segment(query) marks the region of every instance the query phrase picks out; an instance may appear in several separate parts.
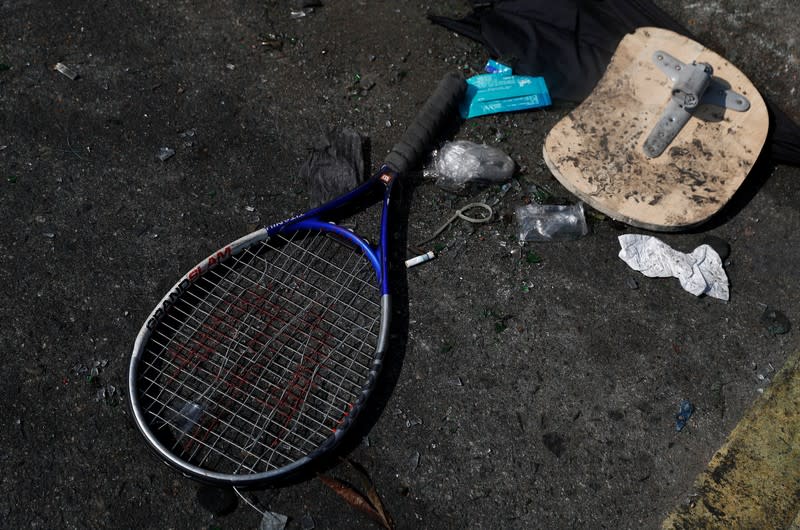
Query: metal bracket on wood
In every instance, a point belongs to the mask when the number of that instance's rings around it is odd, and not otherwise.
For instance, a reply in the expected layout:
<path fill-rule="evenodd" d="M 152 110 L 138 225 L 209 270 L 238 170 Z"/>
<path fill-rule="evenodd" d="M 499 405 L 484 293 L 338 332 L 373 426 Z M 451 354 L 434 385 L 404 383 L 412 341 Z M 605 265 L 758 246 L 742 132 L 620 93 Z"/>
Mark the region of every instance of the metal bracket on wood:
<path fill-rule="evenodd" d="M 733 91 L 720 79 L 713 77 L 713 69 L 710 64 L 693 62 L 687 65 L 664 51 L 656 51 L 653 55 L 653 61 L 660 70 L 666 74 L 673 84 L 671 97 L 662 115 L 644 143 L 643 150 L 647 158 L 655 158 L 662 154 L 690 119 L 694 111 L 701 105 L 713 105 L 736 111 L 743 112 L 749 110 L 750 104 L 746 97 Z"/>

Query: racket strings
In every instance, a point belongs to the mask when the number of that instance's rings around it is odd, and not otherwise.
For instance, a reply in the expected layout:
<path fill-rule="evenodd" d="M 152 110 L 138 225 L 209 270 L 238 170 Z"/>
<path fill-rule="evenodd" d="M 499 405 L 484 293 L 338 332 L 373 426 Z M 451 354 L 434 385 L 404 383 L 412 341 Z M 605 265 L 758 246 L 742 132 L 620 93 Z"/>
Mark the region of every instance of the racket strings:
<path fill-rule="evenodd" d="M 360 257 L 359 253 L 349 252 L 346 265 L 342 267 L 334 267 L 335 276 L 332 280 L 332 284 L 337 286 L 338 292 L 329 294 L 331 300 L 342 302 L 347 309 L 356 310 L 357 305 L 352 302 L 358 297 L 363 298 L 359 291 L 350 289 L 349 284 L 354 281 L 364 287 L 364 282 L 360 279 L 364 271 L 370 271 L 366 260 Z M 330 359 L 333 348 L 329 349 L 325 355 L 316 357 L 320 350 L 308 348 L 311 336 L 307 335 L 304 350 L 315 355 L 304 357 L 302 364 L 307 370 L 296 371 L 293 378 L 293 384 L 307 376 L 311 382 L 316 379 L 322 366 Z M 328 401 L 329 408 L 338 399 L 340 400 L 339 392 L 348 392 L 346 401 L 351 404 L 356 396 L 346 390 L 360 387 L 364 379 L 355 382 L 346 380 L 346 375 L 353 372 L 352 367 L 356 360 L 356 356 L 348 356 L 349 365 L 345 366 L 346 371 L 341 374 L 331 371 L 327 379 L 333 381 L 332 375 L 337 375 L 337 380 L 334 385 L 335 393 L 332 399 Z M 366 343 L 367 338 L 376 339 L 378 334 L 373 330 L 356 327 L 351 327 L 351 331 L 343 336 L 333 337 L 329 332 L 325 332 L 326 338 L 343 342 L 354 337 L 354 330 L 362 329 L 367 332 L 360 343 L 357 351 L 361 351 Z M 278 409 L 286 407 L 288 388 L 283 390 L 279 400 L 280 405 L 271 411 L 273 416 Z M 312 385 L 301 385 L 300 389 L 305 389 L 304 395 L 299 402 L 305 404 L 312 389 Z M 312 270 L 309 265 L 316 262 L 311 256 L 305 255 L 301 261 L 308 271 Z M 317 323 L 321 322 L 333 304 L 324 307 L 324 313 L 317 315 Z M 369 371 L 369 365 L 361 365 L 361 374 Z M 332 324 L 336 324 L 338 320 L 342 318 L 343 313 L 339 312 Z M 369 324 L 374 325 L 377 321 L 372 313 Z M 300 416 L 295 415 L 292 424 L 297 425 Z M 291 406 L 296 411 L 298 403 L 293 401 Z M 284 426 L 287 431 L 293 430 L 288 423 Z M 325 238 L 328 245 L 333 244 L 331 238 Z M 313 369 L 309 370 L 305 361 L 309 361 Z M 324 259 L 325 266 L 329 268 L 331 263 Z M 296 247 L 302 249 L 306 255 L 308 247 Z M 355 270 L 360 274 L 352 274 L 350 270 Z M 367 302 L 374 304 L 374 297 Z M 318 336 L 315 340 L 322 342 Z M 320 270 L 314 272 L 320 275 Z M 319 233 L 314 235 L 319 238 Z"/>
<path fill-rule="evenodd" d="M 277 401 L 273 409 L 264 409 L 270 411 L 267 423 L 261 423 L 265 427 L 274 424 L 274 418 L 277 413 L 289 409 L 290 414 L 286 416 L 282 426 L 283 431 L 288 432 L 292 430 L 292 424 L 296 425 L 299 417 L 297 413 L 299 405 L 306 406 L 307 398 L 313 386 L 302 382 L 306 380 L 311 381 L 315 379 L 323 362 L 329 358 L 330 353 L 320 358 L 321 350 L 308 347 L 312 335 L 308 334 L 301 351 L 308 352 L 302 355 L 301 367 L 293 375 L 290 386 L 273 393 L 272 398 Z M 347 284 L 340 281 L 342 273 L 350 269 L 347 265 L 336 270 L 336 276 L 333 280 L 334 284 L 338 286 L 339 291 L 335 293 L 327 293 L 335 300 L 342 300 L 343 291 Z M 318 330 L 324 315 L 315 311 L 311 311 L 312 304 L 310 302 L 302 313 L 310 314 L 315 321 L 306 323 Z M 336 384 L 336 394 L 328 402 L 329 407 L 338 397 L 338 392 L 344 390 L 343 381 Z M 303 256 L 300 262 L 305 266 L 307 272 L 311 261 L 308 256 Z M 253 438 L 251 445 L 255 444 L 265 432 L 262 428 L 258 436 Z M 363 267 L 365 262 L 357 257 L 355 261 Z M 355 253 L 348 253 L 348 260 L 353 260 Z M 307 276 L 300 275 L 294 270 L 293 277 Z M 324 342 L 318 337 L 314 338 L 319 344 Z M 359 278 L 355 275 L 348 274 L 348 278 Z M 302 395 L 295 394 L 292 390 L 299 391 Z M 270 453 L 269 463 L 275 453 Z M 323 309 L 326 313 L 328 308 L 323 305 Z M 324 344 L 329 347 L 336 347 L 329 344 Z M 297 247 L 304 250 L 306 247 Z"/>
<path fill-rule="evenodd" d="M 181 300 L 175 303 L 153 333 L 142 360 L 141 390 L 153 427 L 170 430 L 172 452 L 203 467 L 224 473 L 257 472 L 288 465 L 321 445 L 342 422 L 367 379 L 374 354 L 380 317 L 379 294 L 375 272 L 362 254 L 320 233 L 300 232 L 289 238 L 261 243 L 217 265 L 186 290 Z"/>
<path fill-rule="evenodd" d="M 187 342 L 196 341 L 192 337 L 169 325 L 169 323 L 165 323 L 165 327 L 181 335 Z M 358 372 L 352 370 L 347 366 L 343 364 L 337 359 L 333 359 L 332 363 L 338 367 L 342 367 L 352 373 L 357 374 Z M 281 356 L 283 361 L 287 362 L 291 360 L 291 356 L 287 356 L 279 349 L 271 349 L 274 353 Z M 213 359 L 203 357 L 204 364 L 211 364 L 221 370 L 223 364 L 218 364 Z M 300 350 L 295 350 L 283 345 L 283 347 L 288 349 L 291 355 L 296 355 L 300 353 Z M 160 347 L 165 349 L 168 348 L 167 344 L 160 343 L 155 337 L 153 341 Z M 366 365 L 354 359 L 352 364 L 357 364 L 360 368 L 367 369 Z M 181 370 L 185 369 L 187 365 L 176 366 L 173 362 L 171 367 Z M 246 360 L 252 364 L 256 364 L 255 356 Z M 271 366 L 260 366 L 259 364 L 258 369 L 271 370 Z M 205 369 L 205 376 L 215 376 L 215 374 Z M 179 345 L 179 350 L 189 350 L 185 345 Z M 194 366 L 201 366 L 197 362 Z M 195 353 L 191 349 L 189 353 Z M 358 381 L 352 381 L 354 384 Z"/>
<path fill-rule="evenodd" d="M 235 340 L 231 337 L 226 336 L 226 338 L 231 340 L 231 341 Z M 363 365 L 361 366 L 364 368 L 367 366 Z M 258 367 L 261 368 L 266 368 L 264 367 Z M 208 316 L 207 313 L 206 316 Z M 244 320 L 243 322 L 245 322 Z M 168 324 L 167 325 L 168 327 Z"/>
<path fill-rule="evenodd" d="M 250 436 L 252 441 L 250 441 L 244 449 L 249 449 L 255 446 L 261 435 L 255 436 L 255 433 L 259 431 L 263 432 L 266 427 L 270 423 L 264 424 L 260 413 L 258 416 L 255 422 L 251 422 Z M 285 398 L 286 389 L 285 388 L 280 396 L 276 396 L 274 392 L 266 398 L 272 401 L 278 400 L 278 404 L 270 403 L 265 403 L 268 405 L 274 405 L 273 408 L 267 409 L 261 409 L 272 411 L 267 421 L 272 422 L 276 411 L 280 409 L 280 404 Z M 248 399 L 253 397 L 252 389 L 258 387 L 260 382 L 261 376 L 256 373 L 256 377 L 259 381 L 249 387 L 251 391 L 247 398 Z M 247 289 L 242 295 L 242 299 L 244 299 L 246 303 L 252 303 L 247 300 L 253 296 L 244 296 L 253 294 L 252 289 Z M 238 403 L 238 410 L 231 411 L 232 414 L 237 415 L 241 415 L 244 402 L 240 401 Z M 290 321 L 279 319 L 284 327 L 291 326 L 297 329 L 297 325 Z M 301 346 L 299 351 L 305 351 L 308 347 L 311 336 L 310 333 L 306 339 L 305 344 Z M 217 434 L 216 439 L 219 440 L 223 440 L 224 432 Z M 249 349 L 253 349 L 253 344 L 252 341 L 247 343 Z M 262 372 L 269 367 L 259 366 L 261 374 Z M 247 325 L 245 327 L 249 326 L 247 319 L 243 319 L 242 323 Z M 279 333 L 283 333 L 284 329 L 276 330 Z M 259 398 L 259 402 L 264 402 L 264 398 Z M 265 344 L 264 347 L 268 348 L 271 344 Z M 262 429 L 258 429 L 259 424 L 263 425 Z M 307 306 L 303 311 L 308 311 L 309 307 Z M 230 278 L 223 278 L 227 281 L 230 281 Z M 236 260 L 241 264 L 242 260 Z M 250 316 L 254 315 L 256 313 L 250 313 Z M 292 273 L 297 275 L 296 271 Z M 224 398 L 227 396 L 219 396 Z M 230 427 L 229 424 L 226 428 Z M 260 297 L 257 294 L 255 296 Z M 298 352 L 298 350 L 293 351 Z"/>
<path fill-rule="evenodd" d="M 226 302 L 227 302 L 227 300 L 223 300 Z M 244 319 L 243 322 L 245 322 Z"/>
<path fill-rule="evenodd" d="M 191 319 L 201 324 L 208 321 L 211 317 L 211 313 L 202 310 L 201 304 L 205 302 L 207 298 L 215 298 L 220 302 L 225 303 L 229 306 L 236 305 L 224 297 L 219 296 L 215 293 L 203 288 L 201 283 L 200 291 L 204 293 L 205 298 L 199 297 L 194 293 L 187 293 L 198 301 L 194 306 L 193 310 L 202 314 L 201 318 L 196 318 L 193 314 L 191 315 L 183 311 L 188 320 Z M 338 325 L 334 322 L 334 326 L 337 332 L 341 334 L 347 333 L 346 329 Z M 221 276 L 214 271 L 209 274 L 213 274 L 219 278 L 219 286 L 227 279 L 223 276 Z M 293 304 L 292 300 L 282 297 L 280 302 L 286 304 Z M 346 319 L 347 326 L 356 326 L 359 325 L 350 319 Z M 360 370 L 368 369 L 368 362 L 360 366 Z M 295 310 L 304 309 L 298 305 L 294 304 Z M 302 333 L 302 329 L 295 327 L 294 331 Z M 373 336 L 376 334 L 371 330 L 366 331 Z M 276 340 L 278 336 L 277 334 L 272 337 L 272 340 Z M 255 270 L 250 264 L 245 266 Z M 358 359 L 354 357 L 354 362 L 358 362 Z M 312 300 L 306 296 L 306 301 Z M 278 290 L 274 294 L 279 295 Z M 288 347 L 285 343 L 282 347 Z M 244 303 L 254 304 L 246 301 Z M 238 260 L 243 264 L 243 260 Z M 182 311 L 179 307 L 177 311 Z M 165 326 L 169 327 L 168 322 Z M 365 361 L 369 361 L 368 357 Z M 290 271 L 283 271 L 288 273 Z"/>

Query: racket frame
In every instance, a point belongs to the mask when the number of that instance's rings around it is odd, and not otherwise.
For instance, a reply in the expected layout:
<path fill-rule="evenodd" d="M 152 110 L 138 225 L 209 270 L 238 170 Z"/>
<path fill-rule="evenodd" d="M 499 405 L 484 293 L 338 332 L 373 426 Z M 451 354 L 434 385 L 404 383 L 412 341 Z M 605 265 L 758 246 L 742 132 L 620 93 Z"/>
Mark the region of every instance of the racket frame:
<path fill-rule="evenodd" d="M 363 408 L 378 379 L 388 345 L 392 305 L 388 278 L 387 251 L 390 196 L 396 173 L 385 164 L 376 174 L 356 188 L 314 209 L 260 229 L 242 237 L 214 252 L 191 269 L 168 291 L 147 318 L 135 340 L 129 368 L 128 387 L 129 404 L 137 427 L 153 450 L 169 465 L 187 476 L 204 482 L 237 486 L 248 486 L 277 481 L 290 477 L 319 456 L 333 450 L 341 441 Z M 380 288 L 380 324 L 371 366 L 367 378 L 349 412 L 328 438 L 314 450 L 288 465 L 256 473 L 237 475 L 212 471 L 193 464 L 179 457 L 161 442 L 153 430 L 142 406 L 138 391 L 139 366 L 144 349 L 154 330 L 181 295 L 199 279 L 219 265 L 261 242 L 300 230 L 307 230 L 333 233 L 359 248 L 374 269 Z M 368 196 L 381 188 L 383 197 L 380 225 L 380 243 L 375 247 L 351 230 L 328 220 L 344 207 Z"/>

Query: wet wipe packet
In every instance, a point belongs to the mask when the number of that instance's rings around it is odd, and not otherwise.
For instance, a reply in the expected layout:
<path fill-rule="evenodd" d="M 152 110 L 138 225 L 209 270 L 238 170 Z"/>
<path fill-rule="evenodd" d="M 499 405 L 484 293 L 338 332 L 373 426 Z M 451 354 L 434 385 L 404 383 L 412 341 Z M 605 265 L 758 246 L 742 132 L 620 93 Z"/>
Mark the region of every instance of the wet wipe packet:
<path fill-rule="evenodd" d="M 467 88 L 465 97 L 459 109 L 461 116 L 465 119 L 488 114 L 517 111 L 548 106 L 552 103 L 544 78 L 540 77 L 514 75 L 510 67 L 490 59 L 485 68 L 486 74 L 478 74 L 467 79 Z"/>

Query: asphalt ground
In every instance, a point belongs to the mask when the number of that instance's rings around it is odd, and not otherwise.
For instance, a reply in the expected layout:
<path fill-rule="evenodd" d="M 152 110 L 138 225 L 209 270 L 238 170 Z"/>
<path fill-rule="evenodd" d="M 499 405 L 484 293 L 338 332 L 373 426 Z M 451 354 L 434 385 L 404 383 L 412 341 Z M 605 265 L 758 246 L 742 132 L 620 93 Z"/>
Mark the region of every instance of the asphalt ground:
<path fill-rule="evenodd" d="M 7 528 L 257 528 L 262 516 L 243 502 L 230 514 L 216 517 L 198 504 L 197 486 L 156 460 L 133 425 L 126 403 L 127 371 L 132 343 L 147 314 L 174 281 L 212 251 L 256 227 L 307 209 L 309 191 L 297 174 L 322 130 L 349 125 L 370 138 L 373 164 L 379 162 L 445 72 L 478 73 L 487 57 L 481 46 L 427 23 L 425 13 L 464 14 L 464 2 L 330 2 L 297 19 L 289 2 L 240 0 L 206 1 L 62 2 L 3 0 L 0 8 L 0 76 L 0 285 L 3 293 L 0 458 L 0 526 Z M 543 136 L 572 106 L 559 102 L 548 109 L 480 118 L 464 123 L 454 137 L 498 146 L 520 166 L 515 185 L 498 203 L 496 221 L 475 228 L 459 222 L 438 239 L 440 256 L 399 281 L 398 327 L 382 387 L 346 455 L 366 469 L 398 528 L 656 528 L 673 508 L 690 502 L 693 481 L 791 354 L 800 349 L 796 328 L 776 336 L 761 321 L 766 308 L 776 308 L 796 324 L 800 311 L 799 170 L 762 163 L 730 206 L 710 223 L 688 233 L 658 235 L 675 248 L 688 253 L 711 234 L 731 244 L 726 266 L 732 289 L 729 303 L 687 294 L 675 280 L 643 278 L 618 259 L 618 235 L 642 232 L 589 213 L 590 233 L 579 241 L 518 246 L 512 212 L 538 185 L 569 201 L 541 158 Z M 799 15 L 792 0 L 656 2 L 748 75 L 760 90 L 797 121 Z M 288 528 L 373 528 L 376 523 L 341 500 L 313 476 L 294 485 L 245 494 L 256 506 L 289 516 Z M 500 196 L 497 188 L 454 198 L 417 174 L 403 186 L 404 239 L 417 242 L 467 202 Z M 677 433 L 674 416 L 685 398 L 697 409 L 685 428 Z M 347 465 L 330 465 L 319 471 L 356 481 Z M 60 61 L 78 74 L 74 80 L 53 69 Z M 176 150 L 165 162 L 156 157 L 163 146 Z"/>

